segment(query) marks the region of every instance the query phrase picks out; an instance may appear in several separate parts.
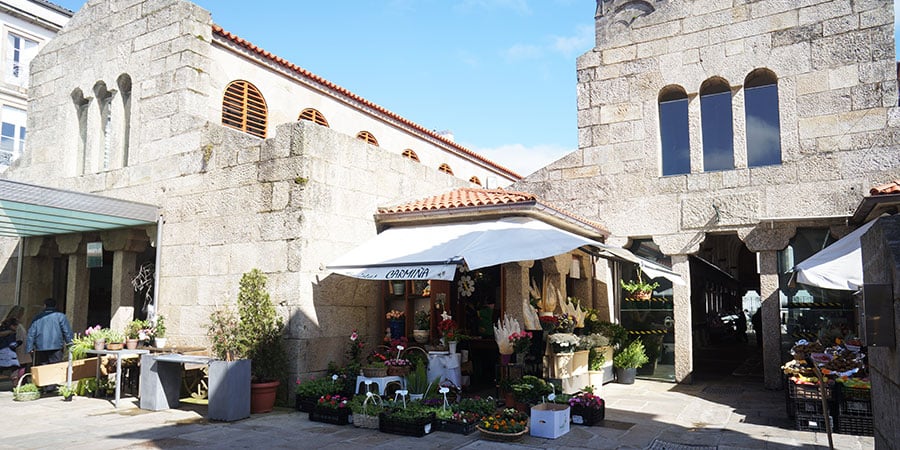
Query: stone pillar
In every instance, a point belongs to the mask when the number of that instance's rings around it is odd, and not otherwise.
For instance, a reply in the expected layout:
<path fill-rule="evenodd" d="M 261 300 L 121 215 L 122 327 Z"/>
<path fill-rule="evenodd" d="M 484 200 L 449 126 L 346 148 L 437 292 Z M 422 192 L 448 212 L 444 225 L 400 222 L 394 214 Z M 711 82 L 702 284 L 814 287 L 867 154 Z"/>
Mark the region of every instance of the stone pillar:
<path fill-rule="evenodd" d="M 504 312 L 519 321 L 519 322 L 525 328 L 524 311 L 524 306 L 529 298 L 529 270 L 533 265 L 534 261 L 520 261 L 503 264 L 502 267 L 504 279 L 504 301 L 503 299 Z"/>
<path fill-rule="evenodd" d="M 136 262 L 137 253 L 120 250 L 114 251 L 111 293 L 111 319 L 110 328 L 118 330 L 125 329 L 126 325 L 133 320 L 135 307 L 134 302 L 134 290 L 131 284 L 131 280 L 134 276 L 134 269 Z"/>
<path fill-rule="evenodd" d="M 571 261 L 571 256 L 568 254 L 563 254 L 541 260 L 544 275 L 543 298 L 555 298 L 556 302 L 556 306 L 553 312 L 559 310 L 560 305 L 567 295 L 566 290 L 565 280 L 570 269 Z"/>
<path fill-rule="evenodd" d="M 26 239 L 23 248 L 21 299 L 21 304 L 26 308 L 25 321 L 30 320 L 34 315 L 43 310 L 43 300 L 51 296 L 53 291 L 52 280 L 52 261 L 46 257 L 46 253 L 42 251 L 47 243 L 44 237 L 32 237 Z"/>
<path fill-rule="evenodd" d="M 772 389 L 780 389 L 782 384 L 781 357 L 781 329 L 779 277 L 777 267 L 777 251 L 771 250 L 759 252 L 761 311 L 763 346 L 764 380 L 766 387 Z"/>
<path fill-rule="evenodd" d="M 77 234 L 55 236 L 60 253 L 68 256 L 67 290 L 66 297 L 66 313 L 71 323 L 74 332 L 81 332 L 87 328 L 87 321 L 89 294 L 89 272 L 86 266 L 86 250 L 82 242 L 82 235 Z"/>
<path fill-rule="evenodd" d="M 673 284 L 673 303 L 675 350 L 675 380 L 679 383 L 692 383 L 693 362 L 692 347 L 693 341 L 691 307 L 691 290 L 690 267 L 688 255 L 672 255 L 673 270 L 683 278 L 686 284 L 682 285 Z"/>
<path fill-rule="evenodd" d="M 592 257 L 585 255 L 580 255 L 572 258 L 572 268 L 577 264 L 579 274 L 579 278 L 573 280 L 573 291 L 567 295 L 577 298 L 580 302 L 582 309 L 594 308 L 593 299 L 593 263 Z M 570 268 L 570 276 L 573 269 Z"/>

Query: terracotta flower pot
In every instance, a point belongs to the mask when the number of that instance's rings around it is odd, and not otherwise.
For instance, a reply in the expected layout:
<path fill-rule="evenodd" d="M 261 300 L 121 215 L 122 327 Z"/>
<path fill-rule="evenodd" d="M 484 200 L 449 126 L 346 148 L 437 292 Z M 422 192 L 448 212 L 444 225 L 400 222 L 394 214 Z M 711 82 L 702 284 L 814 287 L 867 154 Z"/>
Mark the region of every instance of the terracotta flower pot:
<path fill-rule="evenodd" d="M 274 406 L 280 381 L 271 381 L 273 382 L 255 383 L 251 383 L 251 405 L 250 412 L 253 414 L 271 412 L 274 408 Z"/>

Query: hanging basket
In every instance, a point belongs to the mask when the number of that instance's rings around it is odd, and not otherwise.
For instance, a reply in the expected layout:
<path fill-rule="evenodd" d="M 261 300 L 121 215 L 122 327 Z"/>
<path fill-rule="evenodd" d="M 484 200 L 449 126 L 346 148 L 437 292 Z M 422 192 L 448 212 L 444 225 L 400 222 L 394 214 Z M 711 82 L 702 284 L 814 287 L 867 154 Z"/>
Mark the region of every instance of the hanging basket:
<path fill-rule="evenodd" d="M 407 376 L 410 372 L 410 366 L 387 366 L 387 376 Z"/>
<path fill-rule="evenodd" d="M 645 301 L 650 300 L 652 295 L 652 289 L 647 291 L 636 291 L 632 293 L 629 297 L 630 300 Z"/>
<path fill-rule="evenodd" d="M 16 391 L 14 391 L 13 396 L 14 401 L 31 401 L 39 399 L 41 395 L 40 391 L 34 392 L 17 392 L 22 385 L 22 381 L 27 377 L 32 375 L 30 373 L 26 373 L 18 379 Z"/>
<path fill-rule="evenodd" d="M 370 378 L 378 378 L 387 376 L 387 367 L 363 367 L 362 370 L 364 376 Z"/>

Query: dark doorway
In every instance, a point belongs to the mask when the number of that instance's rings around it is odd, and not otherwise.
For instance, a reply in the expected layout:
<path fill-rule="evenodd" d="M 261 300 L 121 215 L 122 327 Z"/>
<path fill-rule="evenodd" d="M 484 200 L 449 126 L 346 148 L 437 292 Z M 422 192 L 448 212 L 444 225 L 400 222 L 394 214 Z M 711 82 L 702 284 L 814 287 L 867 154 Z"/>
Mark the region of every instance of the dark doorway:
<path fill-rule="evenodd" d="M 88 326 L 92 326 L 98 324 L 104 327 L 109 327 L 111 319 L 111 308 L 113 260 L 113 252 L 103 251 L 103 267 L 89 268 L 89 293 L 87 321 Z"/>

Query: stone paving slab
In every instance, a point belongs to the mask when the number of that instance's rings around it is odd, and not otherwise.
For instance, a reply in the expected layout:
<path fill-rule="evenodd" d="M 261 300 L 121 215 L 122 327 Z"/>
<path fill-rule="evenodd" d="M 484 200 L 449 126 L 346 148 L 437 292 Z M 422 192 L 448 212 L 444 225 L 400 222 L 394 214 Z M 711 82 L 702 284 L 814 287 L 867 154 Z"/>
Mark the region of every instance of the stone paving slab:
<path fill-rule="evenodd" d="M 34 449 L 57 448 L 95 450 L 118 449 L 182 449 L 205 448 L 241 449 L 273 448 L 278 449 L 314 448 L 327 449 L 367 448 L 382 449 L 445 449 L 500 450 L 513 448 L 566 449 L 645 449 L 657 440 L 679 445 L 705 446 L 722 449 L 827 449 L 827 436 L 823 433 L 802 432 L 792 429 L 793 423 L 786 418 L 782 391 L 766 391 L 759 383 L 744 384 L 731 395 L 721 386 L 699 385 L 685 386 L 639 380 L 633 385 L 608 384 L 603 387 L 603 396 L 607 401 L 606 421 L 600 426 L 589 427 L 573 426 L 569 433 L 555 440 L 526 436 L 514 445 L 484 440 L 476 433 L 466 436 L 437 432 L 421 438 L 397 436 L 349 426 L 343 427 L 311 422 L 304 413 L 285 408 L 232 423 L 210 422 L 204 416 L 206 407 L 186 404 L 177 409 L 153 412 L 138 409 L 136 398 L 125 397 L 116 410 L 108 400 L 77 397 L 73 402 L 64 402 L 58 397 L 47 397 L 31 402 L 14 402 L 8 387 L 0 386 L 0 416 L 11 419 L 4 428 L 4 439 L 0 441 L 0 449 Z M 873 449 L 873 438 L 834 434 L 835 449 Z"/>

